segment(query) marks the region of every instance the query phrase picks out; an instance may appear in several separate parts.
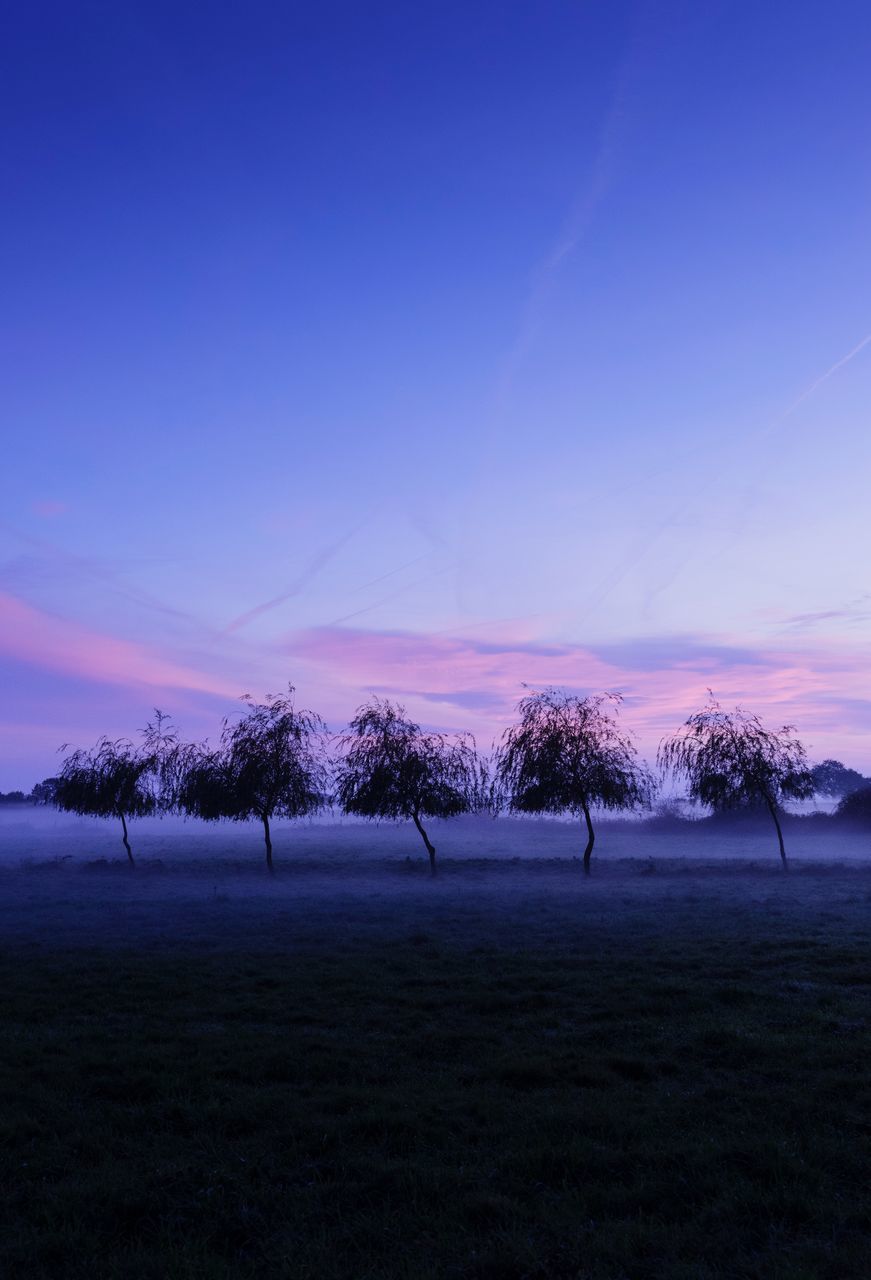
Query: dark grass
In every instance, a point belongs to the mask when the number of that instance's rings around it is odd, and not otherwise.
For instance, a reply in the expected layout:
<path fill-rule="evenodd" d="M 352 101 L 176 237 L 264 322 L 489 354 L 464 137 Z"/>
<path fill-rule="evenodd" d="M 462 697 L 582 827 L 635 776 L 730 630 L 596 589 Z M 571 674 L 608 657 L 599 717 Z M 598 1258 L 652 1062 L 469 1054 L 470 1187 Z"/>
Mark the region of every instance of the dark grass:
<path fill-rule="evenodd" d="M 223 950 L 188 937 L 134 946 L 53 945 L 50 938 L 15 940 L 0 956 L 1 1273 L 5 1277 L 267 1277 L 539 1278 L 554 1277 L 809 1280 L 865 1276 L 869 1266 L 869 983 L 864 879 L 833 896 L 822 877 L 811 906 L 772 878 L 766 895 L 785 894 L 783 909 L 707 895 L 701 880 L 675 898 L 616 886 L 580 923 L 541 914 L 529 898 L 484 901 L 461 929 L 448 930 L 440 913 L 399 909 L 366 930 L 362 915 L 316 941 L 303 932 L 287 947 L 266 924 L 247 948 L 235 934 Z"/>

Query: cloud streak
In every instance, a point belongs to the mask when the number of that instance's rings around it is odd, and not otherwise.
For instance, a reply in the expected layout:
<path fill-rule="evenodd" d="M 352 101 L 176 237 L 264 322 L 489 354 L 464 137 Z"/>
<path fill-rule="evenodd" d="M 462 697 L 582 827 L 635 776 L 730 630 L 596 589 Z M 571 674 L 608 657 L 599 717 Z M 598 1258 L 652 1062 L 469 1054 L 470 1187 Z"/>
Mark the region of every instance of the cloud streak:
<path fill-rule="evenodd" d="M 425 721 L 447 728 L 469 727 L 485 741 L 508 723 L 525 686 L 542 687 L 553 683 L 583 693 L 609 689 L 626 695 L 625 714 L 638 731 L 645 749 L 652 752 L 659 738 L 698 706 L 710 685 L 725 702 L 741 702 L 773 720 L 812 725 L 821 749 L 849 746 L 856 757 L 856 737 L 871 732 L 871 709 L 855 695 L 864 677 L 866 654 L 845 645 L 758 648 L 697 636 L 650 638 L 631 643 L 593 646 L 541 644 L 507 639 L 496 645 L 445 635 L 371 631 L 341 627 L 320 627 L 289 635 L 283 647 L 290 658 L 304 660 L 316 681 L 331 689 L 335 698 L 352 703 L 370 691 L 402 699 Z M 868 755 L 864 740 L 858 749 Z"/>
<path fill-rule="evenodd" d="M 638 734 L 641 748 L 650 757 L 659 739 L 699 705 L 710 685 L 724 702 L 745 704 L 771 721 L 795 723 L 817 756 L 836 755 L 863 769 L 870 767 L 871 701 L 862 698 L 868 657 L 862 645 L 815 630 L 812 637 L 793 632 L 764 648 L 717 637 L 679 635 L 593 645 L 535 641 L 518 631 L 491 639 L 431 632 L 385 631 L 334 625 L 294 631 L 275 643 L 211 651 L 194 660 L 105 633 L 47 613 L 9 593 L 0 593 L 0 658 L 27 685 L 49 690 L 48 672 L 67 680 L 60 703 L 49 694 L 39 718 L 52 721 L 51 738 L 46 737 L 46 767 L 57 744 L 58 718 L 71 720 L 66 739 L 91 720 L 97 687 L 112 691 L 112 722 L 122 721 L 124 694 L 131 709 L 161 690 L 161 703 L 196 715 L 198 731 L 211 732 L 203 717 L 215 699 L 235 699 L 246 687 L 258 695 L 292 680 L 306 705 L 317 707 L 337 729 L 371 692 L 402 700 L 420 721 L 443 730 L 470 729 L 484 745 L 502 733 L 526 687 L 562 686 L 580 694 L 610 690 L 625 695 L 624 719 Z M 822 613 L 815 621 L 821 628 L 827 620 Z"/>
<path fill-rule="evenodd" d="M 48 614 L 7 593 L 0 593 L 0 656 L 52 671 L 74 676 L 93 682 L 191 691 L 233 697 L 238 691 L 225 679 L 163 657 L 146 646 L 98 632 L 75 622 Z"/>

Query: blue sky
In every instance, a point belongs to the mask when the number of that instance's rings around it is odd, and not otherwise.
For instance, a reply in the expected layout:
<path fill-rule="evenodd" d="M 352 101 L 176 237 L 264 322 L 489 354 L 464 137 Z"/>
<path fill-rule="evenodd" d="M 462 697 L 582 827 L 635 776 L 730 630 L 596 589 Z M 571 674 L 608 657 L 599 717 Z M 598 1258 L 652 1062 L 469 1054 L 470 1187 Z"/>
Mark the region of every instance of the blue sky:
<path fill-rule="evenodd" d="M 202 737 L 238 693 L 298 685 L 300 697 L 339 723 L 372 688 L 400 696 L 428 723 L 490 735 L 509 717 L 523 680 L 622 690 L 645 747 L 695 707 L 707 689 L 799 725 L 817 755 L 833 751 L 871 769 L 867 555 L 871 333 L 871 12 L 861 3 L 701 3 L 688 4 L 17 5 L 1 53 L 3 202 L 0 401 L 5 443 L 0 520 L 0 660 L 8 693 L 0 720 L 0 786 L 26 785 L 54 767 L 57 744 L 136 730 L 154 703 L 175 711 L 183 730 Z"/>

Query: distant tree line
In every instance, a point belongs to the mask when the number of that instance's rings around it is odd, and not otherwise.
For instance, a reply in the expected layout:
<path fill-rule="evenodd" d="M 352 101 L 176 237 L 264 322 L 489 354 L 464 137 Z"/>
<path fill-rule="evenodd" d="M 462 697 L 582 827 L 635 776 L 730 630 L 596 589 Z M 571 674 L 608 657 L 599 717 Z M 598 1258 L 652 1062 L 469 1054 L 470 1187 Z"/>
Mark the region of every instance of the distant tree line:
<path fill-rule="evenodd" d="M 0 806 L 29 805 L 39 805 L 53 803 L 56 778 L 49 778 L 40 783 L 35 784 L 30 793 L 26 793 L 20 790 L 14 790 L 6 793 L 0 792 Z"/>
<path fill-rule="evenodd" d="M 396 703 L 375 697 L 359 708 L 345 731 L 333 736 L 317 713 L 296 708 L 292 685 L 285 694 L 256 702 L 246 694 L 239 718 L 222 722 L 216 743 L 183 743 L 167 717 L 157 710 L 137 742 L 102 737 L 93 748 L 68 751 L 57 777 L 38 784 L 29 797 L 15 791 L 0 802 L 53 804 L 65 811 L 117 820 L 130 866 L 135 865 L 128 824 L 137 817 L 175 813 L 210 821 L 256 820 L 262 824 L 267 868 L 273 872 L 272 820 L 309 817 L 335 805 L 345 814 L 414 824 L 435 874 L 437 853 L 427 825 L 432 821 L 474 812 L 571 815 L 584 824 L 583 870 L 589 874 L 596 837 L 594 813 L 649 810 L 660 785 L 669 778 L 685 785 L 687 797 L 716 813 L 757 812 L 771 819 L 783 867 L 788 863 L 782 823 L 785 803 L 819 794 L 840 799 L 839 815 L 871 823 L 871 780 L 833 759 L 811 766 L 792 725 L 770 728 L 744 709 L 725 710 L 713 697 L 661 743 L 657 755 L 658 779 L 638 757 L 631 732 L 620 723 L 621 696 L 612 693 L 582 697 L 554 688 L 526 693 L 517 706 L 518 718 L 488 754 L 480 754 L 470 734 L 446 735 L 425 731 Z"/>

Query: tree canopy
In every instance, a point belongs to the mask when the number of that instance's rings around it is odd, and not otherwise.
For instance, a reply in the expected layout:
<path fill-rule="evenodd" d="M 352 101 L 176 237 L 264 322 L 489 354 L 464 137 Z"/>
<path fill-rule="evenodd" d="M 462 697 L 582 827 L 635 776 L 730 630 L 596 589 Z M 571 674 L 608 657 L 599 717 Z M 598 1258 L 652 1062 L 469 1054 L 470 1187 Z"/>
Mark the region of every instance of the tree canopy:
<path fill-rule="evenodd" d="M 837 807 L 836 813 L 838 817 L 865 826 L 871 825 L 871 784 L 867 784 L 852 791 L 842 797 Z"/>
<path fill-rule="evenodd" d="M 871 786 L 871 781 L 856 770 L 845 766 L 842 762 L 832 759 L 827 759 L 812 767 L 811 772 L 815 793 L 832 797 L 844 797 L 862 788 Z"/>
<path fill-rule="evenodd" d="M 481 793 L 481 771 L 471 735 L 452 737 L 425 731 L 407 716 L 404 707 L 375 697 L 358 709 L 340 743 L 341 756 L 336 769 L 336 795 L 345 812 L 372 819 L 413 820 L 429 855 L 431 870 L 434 874 L 436 852 L 423 825 L 422 818 L 448 818 L 477 809 Z"/>
<path fill-rule="evenodd" d="M 223 721 L 218 747 L 212 750 L 206 746 L 187 748 L 171 767 L 177 778 L 178 805 L 183 811 L 207 820 L 257 818 L 263 823 L 267 868 L 274 871 L 270 822 L 273 817 L 299 818 L 321 810 L 328 798 L 328 779 L 324 756 L 325 723 L 315 713 L 295 708 L 292 685 L 285 696 L 268 695 L 263 703 L 257 703 L 248 695 L 244 696 L 245 711 L 237 722 Z"/>
<path fill-rule="evenodd" d="M 814 794 L 814 785 L 804 746 L 795 735 L 795 727 L 786 725 L 774 730 L 764 727 L 759 717 L 740 708 L 725 711 L 711 693 L 709 704 L 688 718 L 678 731 L 660 744 L 658 761 L 665 772 L 686 781 L 690 796 L 717 811 L 752 804 L 761 800 L 768 810 L 776 828 L 781 859 L 785 868 L 787 862 L 782 830 L 777 810 L 784 799 L 806 799 Z"/>
<path fill-rule="evenodd" d="M 127 819 L 154 813 L 158 807 L 158 800 L 153 783 L 154 758 L 152 753 L 137 747 L 127 739 L 112 740 L 103 736 L 91 750 L 77 749 L 65 758 L 54 787 L 53 802 L 61 809 L 82 815 L 117 818 L 121 821 L 123 842 L 131 867 L 134 861 L 128 833 Z"/>
<path fill-rule="evenodd" d="M 558 689 L 550 688 L 523 696 L 518 705 L 519 723 L 506 730 L 497 757 L 497 788 L 501 802 L 512 811 L 531 814 L 549 813 L 583 815 L 588 832 L 583 858 L 584 871 L 589 873 L 595 838 L 591 809 L 628 810 L 649 803 L 654 787 L 649 773 L 639 760 L 631 736 L 617 724 L 616 715 L 622 700 L 616 693 L 580 697 Z"/>
<path fill-rule="evenodd" d="M 55 803 L 55 799 L 58 781 L 57 777 L 49 777 L 34 785 L 31 794 L 31 799 L 34 804 L 39 805 L 50 805 Z"/>

